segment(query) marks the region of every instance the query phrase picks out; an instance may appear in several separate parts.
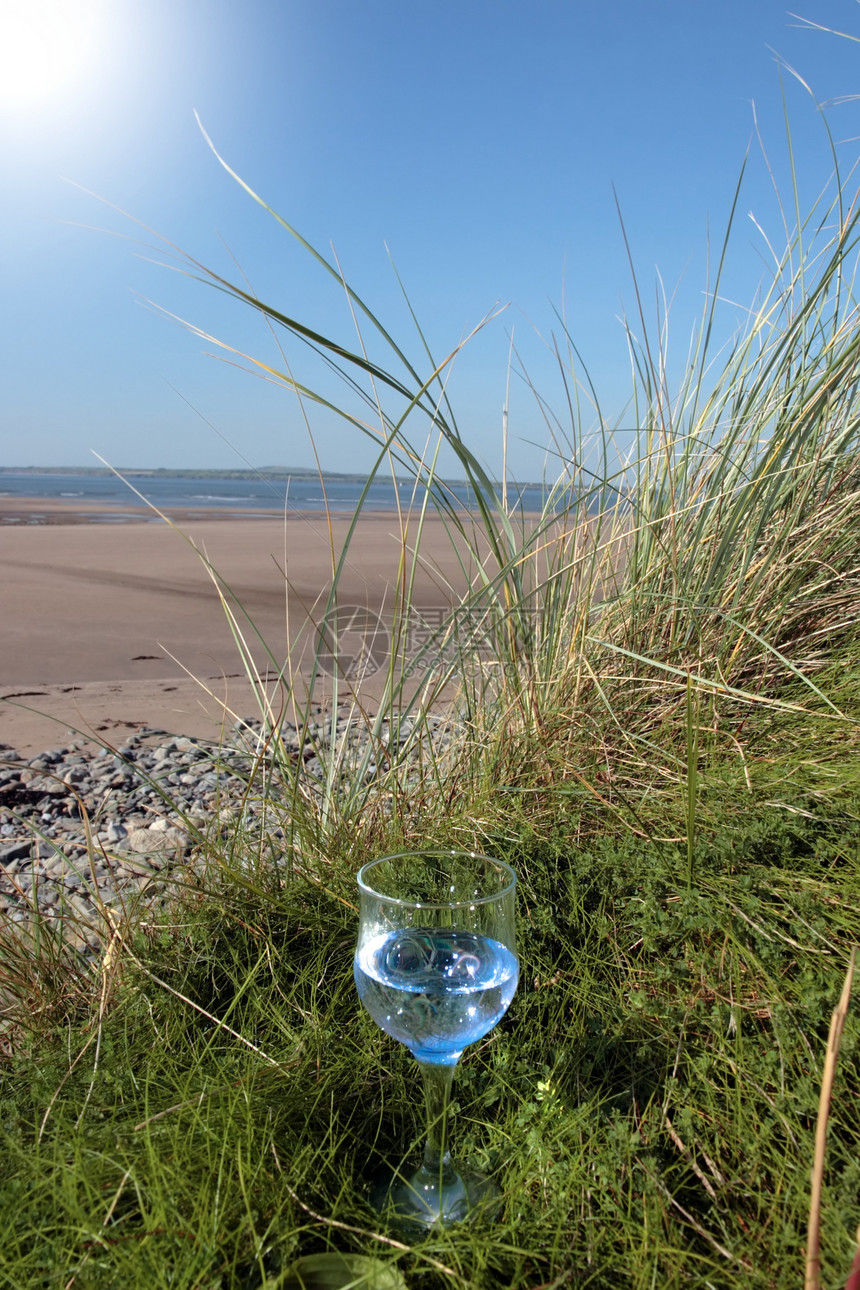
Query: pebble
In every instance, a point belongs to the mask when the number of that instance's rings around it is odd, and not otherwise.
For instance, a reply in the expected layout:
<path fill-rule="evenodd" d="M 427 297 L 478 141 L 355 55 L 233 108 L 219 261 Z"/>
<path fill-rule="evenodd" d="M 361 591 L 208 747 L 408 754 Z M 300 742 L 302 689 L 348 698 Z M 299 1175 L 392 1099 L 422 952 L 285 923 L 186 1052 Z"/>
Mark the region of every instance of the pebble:
<path fill-rule="evenodd" d="M 200 831 L 225 838 L 238 823 L 250 828 L 262 812 L 248 792 L 247 777 L 271 751 L 272 738 L 264 739 L 259 720 L 242 719 L 220 745 L 168 734 L 161 729 L 143 728 L 115 750 L 104 746 L 92 752 L 77 739 L 24 760 L 11 748 L 0 746 L 0 915 L 18 923 L 30 916 L 34 886 L 41 917 L 62 919 L 66 934 L 87 953 L 99 943 L 94 930 L 103 922 L 102 908 L 139 896 L 143 884 L 151 886 L 150 900 L 162 899 L 165 881 L 194 866 Z M 320 708 L 303 732 L 286 723 L 279 728 L 284 753 L 295 764 L 308 792 L 318 791 L 332 755 L 332 718 Z M 367 781 L 378 775 L 376 757 L 366 757 L 369 737 L 364 725 L 339 710 L 333 733 L 341 783 L 357 772 L 362 760 Z M 432 742 L 439 753 L 455 740 L 455 727 L 443 717 L 430 717 Z M 379 741 L 387 750 L 407 743 L 413 730 L 406 720 L 397 728 L 384 727 Z M 90 857 L 82 811 L 87 815 L 94 844 Z"/>

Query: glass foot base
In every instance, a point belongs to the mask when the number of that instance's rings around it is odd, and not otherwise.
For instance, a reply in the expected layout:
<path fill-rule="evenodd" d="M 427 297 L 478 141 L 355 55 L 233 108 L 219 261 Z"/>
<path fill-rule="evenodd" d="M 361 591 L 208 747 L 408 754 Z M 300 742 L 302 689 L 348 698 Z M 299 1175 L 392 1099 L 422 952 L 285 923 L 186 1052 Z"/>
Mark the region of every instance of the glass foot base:
<path fill-rule="evenodd" d="M 448 1166 L 441 1175 L 422 1166 L 413 1173 L 405 1176 L 399 1173 L 381 1178 L 371 1189 L 370 1204 L 391 1226 L 405 1235 L 420 1236 L 435 1228 L 476 1220 L 493 1221 L 501 1209 L 502 1193 L 495 1183 L 479 1172 L 464 1167 Z"/>

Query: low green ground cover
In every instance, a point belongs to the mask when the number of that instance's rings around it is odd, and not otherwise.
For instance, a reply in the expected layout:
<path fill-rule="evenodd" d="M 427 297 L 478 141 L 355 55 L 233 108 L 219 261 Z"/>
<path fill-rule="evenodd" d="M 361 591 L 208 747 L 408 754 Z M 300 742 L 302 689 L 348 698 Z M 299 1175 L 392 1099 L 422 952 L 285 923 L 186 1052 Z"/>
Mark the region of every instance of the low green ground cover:
<path fill-rule="evenodd" d="M 332 1248 L 395 1259 L 409 1286 L 681 1285 L 788 1287 L 802 1279 L 814 1131 L 829 1018 L 842 986 L 849 946 L 860 941 L 860 758 L 855 747 L 844 755 L 822 811 L 819 784 L 798 753 L 765 763 L 752 794 L 739 768 L 701 768 L 701 811 L 691 886 L 683 834 L 671 832 L 672 813 L 641 800 L 637 813 L 651 837 L 583 820 L 563 797 L 543 801 L 538 831 L 521 791 L 492 819 L 489 798 L 434 824 L 435 841 L 472 839 L 518 868 L 521 986 L 503 1023 L 464 1057 L 455 1087 L 455 1146 L 498 1177 L 506 1198 L 501 1222 L 443 1233 L 408 1251 L 389 1244 L 365 1198 L 374 1170 L 416 1152 L 424 1130 L 420 1088 L 410 1055 L 380 1033 L 359 1006 L 350 974 L 357 919 L 353 875 L 367 845 L 358 840 L 316 873 L 277 879 L 272 871 L 211 861 L 203 879 L 176 893 L 175 904 L 115 936 L 106 959 L 44 990 L 4 1063 L 2 1088 L 4 1236 L 0 1272 L 7 1286 L 276 1286 L 295 1255 Z M 858 1023 L 851 1014 L 843 1041 L 831 1116 L 823 1211 L 823 1283 L 839 1285 L 853 1254 L 860 1166 Z M 393 833 L 373 838 L 374 852 L 411 840 Z M 684 802 L 678 795 L 674 822 L 683 824 Z"/>

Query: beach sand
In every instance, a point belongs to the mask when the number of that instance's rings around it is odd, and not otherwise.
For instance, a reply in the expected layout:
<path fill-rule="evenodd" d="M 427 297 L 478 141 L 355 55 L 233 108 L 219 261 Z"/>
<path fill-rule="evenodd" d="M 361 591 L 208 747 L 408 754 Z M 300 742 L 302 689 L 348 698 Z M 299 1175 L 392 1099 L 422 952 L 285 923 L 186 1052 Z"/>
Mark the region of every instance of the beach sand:
<path fill-rule="evenodd" d="M 332 549 L 341 552 L 351 517 L 333 517 L 330 530 L 323 514 L 291 515 L 286 519 L 243 512 L 171 512 L 179 531 L 162 521 L 145 521 L 140 510 L 88 505 L 85 509 L 44 499 L 0 499 L 0 742 L 25 757 L 68 742 L 70 728 L 113 747 L 140 727 L 157 727 L 175 734 L 214 738 L 237 717 L 259 714 L 219 597 L 203 561 L 184 538 L 191 538 L 244 607 L 271 651 L 274 663 L 258 643 L 253 651 L 258 670 L 271 675 L 283 664 L 292 642 L 297 696 L 303 698 L 311 664 L 310 614 L 317 622 L 332 580 Z M 389 618 L 402 546 L 396 514 L 362 516 L 339 583 L 339 604 L 367 607 Z M 438 611 L 451 604 L 465 580 L 443 524 L 433 516 L 426 521 L 413 603 Z M 362 683 L 362 698 L 372 707 L 383 679 L 380 672 Z"/>

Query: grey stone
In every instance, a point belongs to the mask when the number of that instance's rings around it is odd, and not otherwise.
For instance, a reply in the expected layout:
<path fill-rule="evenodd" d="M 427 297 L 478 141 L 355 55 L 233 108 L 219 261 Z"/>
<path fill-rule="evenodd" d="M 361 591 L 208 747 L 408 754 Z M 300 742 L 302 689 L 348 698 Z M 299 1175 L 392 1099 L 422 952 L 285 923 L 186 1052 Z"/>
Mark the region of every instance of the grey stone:
<path fill-rule="evenodd" d="M 149 829 L 135 829 L 128 836 L 126 840 L 126 847 L 134 852 L 143 854 L 164 849 L 168 844 L 167 833 L 155 832 Z"/>
<path fill-rule="evenodd" d="M 30 840 L 22 842 L 16 842 L 0 848 L 0 863 L 8 867 L 9 862 L 21 859 L 28 858 L 30 854 Z"/>
<path fill-rule="evenodd" d="M 45 777 L 38 779 L 30 779 L 30 785 L 31 791 L 35 793 L 48 793 L 53 797 L 64 797 L 68 791 L 67 786 L 56 779 L 50 778 Z"/>
<path fill-rule="evenodd" d="M 68 895 L 68 903 L 74 911 L 84 920 L 88 922 L 93 918 L 93 906 L 74 893 Z"/>

